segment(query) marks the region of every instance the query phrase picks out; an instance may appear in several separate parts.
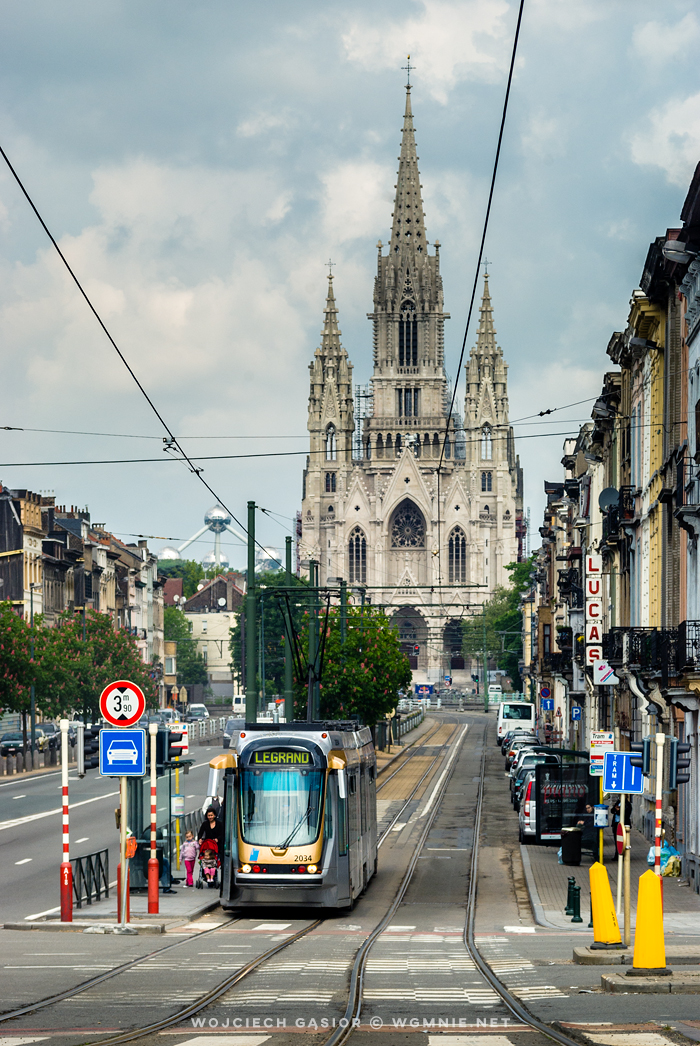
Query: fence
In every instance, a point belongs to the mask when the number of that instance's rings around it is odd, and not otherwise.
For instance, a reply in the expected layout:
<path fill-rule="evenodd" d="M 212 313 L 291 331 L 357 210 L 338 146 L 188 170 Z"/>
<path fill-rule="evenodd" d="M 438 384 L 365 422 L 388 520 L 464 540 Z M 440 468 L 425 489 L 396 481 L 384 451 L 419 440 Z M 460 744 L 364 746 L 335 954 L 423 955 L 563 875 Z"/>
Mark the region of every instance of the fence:
<path fill-rule="evenodd" d="M 199 740 L 218 735 L 223 733 L 227 718 L 225 715 L 224 717 L 214 717 L 207 719 L 189 723 L 188 726 L 188 736 L 190 740 Z"/>
<path fill-rule="evenodd" d="M 423 708 L 419 710 L 398 718 L 393 721 L 392 732 L 395 739 L 399 739 L 410 731 L 416 728 L 419 724 L 423 722 L 425 716 L 425 712 Z"/>
<path fill-rule="evenodd" d="M 75 907 L 81 909 L 83 902 L 91 906 L 93 899 L 98 902 L 103 895 L 109 898 L 109 863 L 108 850 L 106 849 L 81 857 L 71 859 L 70 863 L 73 867 L 73 888 Z"/>

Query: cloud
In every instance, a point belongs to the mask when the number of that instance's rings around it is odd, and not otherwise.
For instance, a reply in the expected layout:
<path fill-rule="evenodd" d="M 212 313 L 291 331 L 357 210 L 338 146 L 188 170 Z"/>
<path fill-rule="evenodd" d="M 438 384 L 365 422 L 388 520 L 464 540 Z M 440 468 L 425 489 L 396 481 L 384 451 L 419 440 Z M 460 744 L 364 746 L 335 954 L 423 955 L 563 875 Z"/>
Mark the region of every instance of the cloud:
<path fill-rule="evenodd" d="M 371 161 L 353 160 L 339 164 L 320 176 L 323 187 L 322 216 L 324 235 L 336 243 L 344 243 L 350 240 L 378 235 L 384 231 L 389 232 L 391 220 L 392 187 L 395 179 L 395 172 L 388 167 Z"/>
<path fill-rule="evenodd" d="M 700 158 L 700 92 L 683 99 L 672 99 L 663 105 L 652 109 L 648 115 L 646 128 L 630 137 L 631 158 L 638 164 L 662 168 L 671 184 L 686 187 Z"/>
<path fill-rule="evenodd" d="M 677 55 L 688 54 L 690 49 L 700 41 L 700 24 L 694 13 L 690 12 L 673 26 L 654 21 L 647 22 L 636 27 L 633 36 L 633 48 L 639 56 L 652 65 L 661 66 Z"/>
<path fill-rule="evenodd" d="M 463 0 L 457 3 L 446 0 L 421 0 L 414 15 L 402 14 L 399 19 L 373 17 L 355 21 L 342 38 L 348 59 L 370 69 L 396 69 L 405 63 L 407 53 L 414 60 L 421 81 L 439 103 L 446 104 L 449 93 L 459 82 L 467 80 L 493 82 L 500 78 L 506 66 L 511 27 L 506 21 L 511 9 L 506 0 Z"/>

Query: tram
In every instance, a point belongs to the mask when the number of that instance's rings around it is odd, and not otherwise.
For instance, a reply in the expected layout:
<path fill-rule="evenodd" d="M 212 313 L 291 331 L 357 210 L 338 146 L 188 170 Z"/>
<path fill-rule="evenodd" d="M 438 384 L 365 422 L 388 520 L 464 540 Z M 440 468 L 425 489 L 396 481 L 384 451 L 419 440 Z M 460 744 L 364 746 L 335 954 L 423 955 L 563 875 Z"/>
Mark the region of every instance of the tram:
<path fill-rule="evenodd" d="M 232 737 L 229 751 L 210 760 L 209 796 L 223 796 L 224 852 L 222 859 L 221 905 L 226 911 L 259 906 L 300 906 L 349 910 L 377 870 L 376 757 L 369 728 L 348 720 L 324 722 L 279 724 L 267 723 L 247 724 Z"/>

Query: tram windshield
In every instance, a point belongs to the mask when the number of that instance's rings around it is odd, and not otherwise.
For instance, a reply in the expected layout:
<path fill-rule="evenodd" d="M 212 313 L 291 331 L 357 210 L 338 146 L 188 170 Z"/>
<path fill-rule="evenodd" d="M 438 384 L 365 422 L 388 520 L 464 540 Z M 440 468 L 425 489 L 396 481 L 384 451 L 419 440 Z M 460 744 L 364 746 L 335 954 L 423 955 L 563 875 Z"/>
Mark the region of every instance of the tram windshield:
<path fill-rule="evenodd" d="M 243 839 L 248 844 L 277 848 L 308 845 L 317 839 L 320 827 L 323 793 L 324 771 L 319 769 L 297 769 L 267 770 L 244 770 L 241 774 L 241 814 Z"/>

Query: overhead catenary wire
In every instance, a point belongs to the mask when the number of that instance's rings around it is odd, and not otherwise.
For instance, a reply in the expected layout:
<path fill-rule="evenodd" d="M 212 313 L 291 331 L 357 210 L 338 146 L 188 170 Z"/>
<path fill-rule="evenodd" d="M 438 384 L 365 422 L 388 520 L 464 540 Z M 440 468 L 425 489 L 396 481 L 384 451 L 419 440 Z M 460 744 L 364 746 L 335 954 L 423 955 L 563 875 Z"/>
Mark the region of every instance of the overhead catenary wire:
<path fill-rule="evenodd" d="M 21 467 L 94 465 L 106 465 L 176 462 L 181 459 L 165 457 L 159 458 L 103 459 L 94 459 L 55 461 L 15 462 L 0 462 L 0 468 Z M 192 455 L 191 462 L 255 459 L 297 456 L 312 456 L 316 453 L 324 455 L 326 451 L 311 452 L 302 450 L 296 451 L 263 452 L 237 455 Z M 564 436 L 573 437 L 580 433 L 574 432 L 536 433 L 521 435 L 520 440 Z M 509 439 L 505 437 L 494 437 L 493 442 Z M 214 497 L 218 497 L 215 491 L 205 483 Z M 466 443 L 479 442 L 478 440 L 465 440 Z M 224 502 L 220 501 L 223 507 L 228 509 Z M 265 510 L 265 514 L 269 514 L 269 510 Z M 256 542 L 261 549 L 264 547 Z M 431 460 L 426 458 L 427 463 Z"/>

